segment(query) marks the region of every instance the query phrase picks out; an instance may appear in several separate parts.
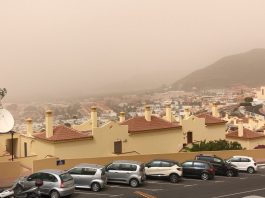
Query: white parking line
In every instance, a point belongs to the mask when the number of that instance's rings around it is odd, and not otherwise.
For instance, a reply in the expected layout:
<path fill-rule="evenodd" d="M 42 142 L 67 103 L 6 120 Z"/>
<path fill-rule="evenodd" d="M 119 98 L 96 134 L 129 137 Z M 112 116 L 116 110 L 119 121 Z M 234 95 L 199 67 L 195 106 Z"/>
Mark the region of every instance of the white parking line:
<path fill-rule="evenodd" d="M 116 194 L 118 195 L 114 194 L 116 195 L 111 194 L 101 193 L 94 193 L 90 192 L 92 193 L 82 191 L 78 191 L 76 190 L 74 194 L 78 194 L 89 195 L 101 196 L 116 197 L 121 197 L 125 195 L 123 194 Z"/>
<path fill-rule="evenodd" d="M 190 185 L 186 185 L 183 187 L 189 187 L 196 186 L 198 184 L 194 184 Z"/>
<path fill-rule="evenodd" d="M 262 189 L 258 189 L 247 191 L 236 193 L 235 193 L 224 195 L 213 197 L 211 198 L 220 198 L 232 196 L 236 195 L 240 195 L 244 194 L 249 193 L 260 191 L 264 191 L 265 189 L 265 188 L 260 188 Z"/>
<path fill-rule="evenodd" d="M 146 181 L 146 183 L 151 184 L 157 184 L 161 185 L 159 184 L 164 185 L 172 185 L 177 186 L 178 185 L 182 186 L 186 184 L 176 183 L 168 183 L 164 182 L 150 181 Z"/>
<path fill-rule="evenodd" d="M 144 188 L 138 187 L 133 190 L 138 189 L 150 191 L 161 191 L 165 189 L 154 189 Z M 119 188 L 132 189 L 132 187 L 121 186 L 117 185 L 112 185 L 114 186 L 108 186 L 114 188 Z"/>
<path fill-rule="evenodd" d="M 213 183 L 221 183 L 225 181 L 223 181 L 216 181 Z"/>

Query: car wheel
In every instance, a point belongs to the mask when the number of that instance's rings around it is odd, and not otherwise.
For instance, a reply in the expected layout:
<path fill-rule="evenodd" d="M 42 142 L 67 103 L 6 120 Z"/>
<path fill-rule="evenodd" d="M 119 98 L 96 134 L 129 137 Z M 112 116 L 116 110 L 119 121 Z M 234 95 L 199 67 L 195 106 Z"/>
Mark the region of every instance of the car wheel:
<path fill-rule="evenodd" d="M 169 177 L 170 182 L 173 183 L 177 183 L 179 180 L 179 176 L 176 174 L 171 174 Z"/>
<path fill-rule="evenodd" d="M 54 190 L 50 193 L 50 197 L 53 198 L 60 198 L 60 195 L 58 191 Z"/>
<path fill-rule="evenodd" d="M 208 180 L 209 178 L 209 174 L 207 173 L 202 173 L 201 175 L 201 179 L 204 180 Z"/>
<path fill-rule="evenodd" d="M 93 192 L 97 192 L 100 191 L 101 187 L 99 183 L 96 182 L 92 183 L 91 188 L 91 189 Z"/>
<path fill-rule="evenodd" d="M 256 170 L 252 167 L 248 167 L 247 172 L 251 174 L 253 174 L 255 171 Z"/>
<path fill-rule="evenodd" d="M 139 185 L 139 181 L 136 179 L 134 178 L 130 180 L 129 184 L 130 186 L 135 188 L 136 187 Z"/>
<path fill-rule="evenodd" d="M 234 175 L 233 171 L 232 170 L 228 170 L 226 173 L 227 177 L 233 177 Z"/>

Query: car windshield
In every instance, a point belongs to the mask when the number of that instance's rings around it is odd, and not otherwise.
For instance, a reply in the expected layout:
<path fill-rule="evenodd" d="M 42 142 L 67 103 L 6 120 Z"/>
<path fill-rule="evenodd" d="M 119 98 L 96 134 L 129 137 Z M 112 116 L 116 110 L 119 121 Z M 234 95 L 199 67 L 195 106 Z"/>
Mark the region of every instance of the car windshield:
<path fill-rule="evenodd" d="M 63 173 L 65 174 L 61 174 L 60 177 L 63 182 L 65 182 L 69 181 L 73 179 L 71 175 L 68 173 Z"/>

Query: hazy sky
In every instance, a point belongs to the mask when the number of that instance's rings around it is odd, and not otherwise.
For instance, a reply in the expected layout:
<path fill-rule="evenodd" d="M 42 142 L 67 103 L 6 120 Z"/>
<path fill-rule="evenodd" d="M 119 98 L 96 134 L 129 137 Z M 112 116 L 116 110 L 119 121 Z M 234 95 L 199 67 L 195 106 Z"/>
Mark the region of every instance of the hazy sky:
<path fill-rule="evenodd" d="M 139 89 L 171 82 L 188 72 L 208 65 L 224 56 L 250 50 L 254 48 L 265 48 L 265 0 L 143 0 L 31 0 L 0 0 L 0 87 L 8 88 L 8 99 L 23 99 L 27 96 L 36 98 L 40 97 L 82 95 L 127 88 L 125 87 Z"/>

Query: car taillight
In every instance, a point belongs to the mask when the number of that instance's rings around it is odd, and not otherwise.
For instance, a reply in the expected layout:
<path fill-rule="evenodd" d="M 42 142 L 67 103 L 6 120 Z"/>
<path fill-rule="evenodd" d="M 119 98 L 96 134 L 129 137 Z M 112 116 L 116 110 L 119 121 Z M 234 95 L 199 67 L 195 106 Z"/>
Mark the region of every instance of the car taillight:
<path fill-rule="evenodd" d="M 64 188 L 64 182 L 62 180 L 60 187 L 60 188 Z"/>
<path fill-rule="evenodd" d="M 178 171 L 182 171 L 182 168 L 177 168 Z"/>
<path fill-rule="evenodd" d="M 208 171 L 213 173 L 214 172 L 216 171 L 212 168 L 211 168 L 209 169 L 208 170 Z"/>

